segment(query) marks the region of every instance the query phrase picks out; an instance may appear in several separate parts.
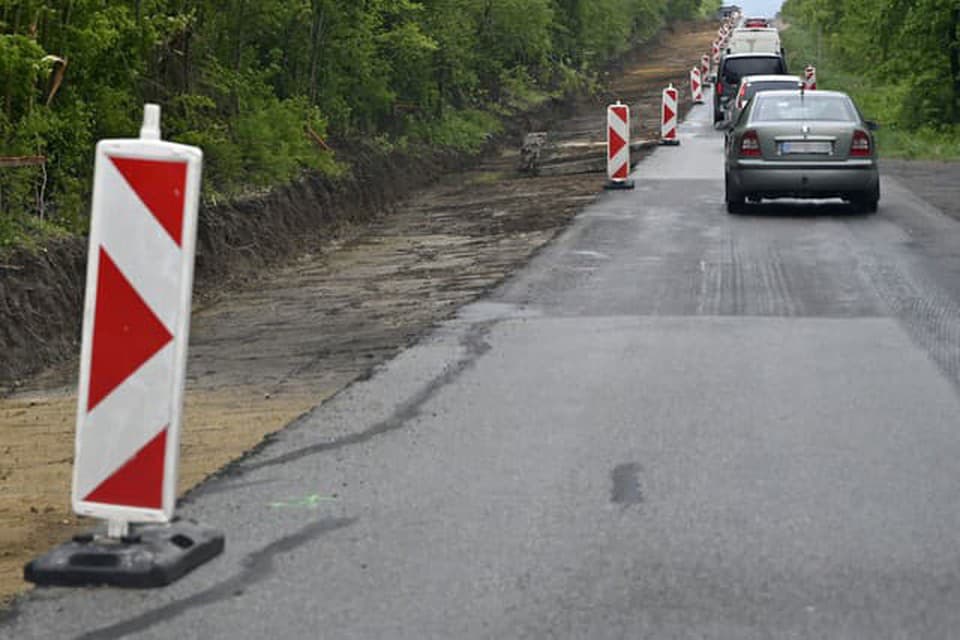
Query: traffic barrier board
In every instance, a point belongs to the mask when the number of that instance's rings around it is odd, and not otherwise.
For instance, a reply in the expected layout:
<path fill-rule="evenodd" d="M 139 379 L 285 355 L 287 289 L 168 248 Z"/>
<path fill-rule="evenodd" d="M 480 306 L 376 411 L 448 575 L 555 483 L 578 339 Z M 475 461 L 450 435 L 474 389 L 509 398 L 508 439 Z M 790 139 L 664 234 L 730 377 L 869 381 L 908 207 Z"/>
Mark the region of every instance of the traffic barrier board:
<path fill-rule="evenodd" d="M 701 72 L 699 67 L 695 67 L 691 69 L 690 76 L 691 98 L 695 104 L 700 104 L 704 103 L 701 76 Z"/>
<path fill-rule="evenodd" d="M 188 520 L 173 519 L 188 337 L 202 156 L 199 148 L 160 141 L 158 105 L 146 105 L 140 139 L 102 140 L 96 147 L 79 390 L 72 501 L 76 513 L 106 520 L 106 536 L 98 532 L 74 535 L 73 539 L 26 564 L 23 578 L 40 585 L 150 587 L 167 585 L 223 551 L 223 533 Z"/>
<path fill-rule="evenodd" d="M 607 107 L 607 188 L 633 188 L 633 183 L 627 179 L 630 171 L 630 111 L 628 106 L 619 101 Z"/>
<path fill-rule="evenodd" d="M 140 139 L 102 140 L 96 149 L 81 359 L 72 500 L 76 513 L 117 522 L 169 522 L 174 508 L 192 286 L 202 154 L 199 148 L 160 141 L 149 122 Z"/>
<path fill-rule="evenodd" d="M 660 143 L 667 145 L 675 145 L 679 144 L 679 139 L 677 133 L 678 109 L 678 90 L 670 85 L 662 91 L 661 126 L 661 138 Z"/>

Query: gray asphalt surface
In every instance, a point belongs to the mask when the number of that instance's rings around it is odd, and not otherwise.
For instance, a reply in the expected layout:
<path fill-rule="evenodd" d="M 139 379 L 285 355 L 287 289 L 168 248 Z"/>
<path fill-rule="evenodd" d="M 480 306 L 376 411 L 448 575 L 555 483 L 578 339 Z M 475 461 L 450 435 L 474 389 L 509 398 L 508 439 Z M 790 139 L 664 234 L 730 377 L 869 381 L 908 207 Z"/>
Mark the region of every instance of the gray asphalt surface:
<path fill-rule="evenodd" d="M 727 216 L 722 207 L 721 134 L 711 129 L 708 109 L 698 106 L 681 128 L 682 146 L 660 149 L 635 172 L 636 191 L 608 193 L 583 212 L 567 232 L 490 298 L 470 306 L 415 347 L 278 434 L 269 445 L 194 492 L 179 513 L 227 531 L 227 553 L 169 588 L 153 591 L 46 589 L 33 592 L 0 626 L 3 638 L 905 638 L 960 638 L 960 224 L 914 196 L 905 185 L 884 179 L 880 214 L 863 217 L 838 204 L 762 205 L 743 216 Z"/>

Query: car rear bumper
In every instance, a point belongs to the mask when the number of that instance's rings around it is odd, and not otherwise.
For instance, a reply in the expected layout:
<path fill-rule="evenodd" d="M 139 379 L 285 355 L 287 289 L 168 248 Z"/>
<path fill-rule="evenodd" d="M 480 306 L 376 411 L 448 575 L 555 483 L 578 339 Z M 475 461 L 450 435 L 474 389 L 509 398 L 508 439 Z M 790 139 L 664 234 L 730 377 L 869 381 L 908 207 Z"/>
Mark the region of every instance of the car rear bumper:
<path fill-rule="evenodd" d="M 874 160 L 858 160 L 835 161 L 829 164 L 802 162 L 772 162 L 761 160 L 740 160 L 730 167 L 729 174 L 733 186 L 741 193 L 771 198 L 776 197 L 816 198 L 827 197 L 842 197 L 850 194 L 870 192 L 876 189 L 880 178 Z"/>

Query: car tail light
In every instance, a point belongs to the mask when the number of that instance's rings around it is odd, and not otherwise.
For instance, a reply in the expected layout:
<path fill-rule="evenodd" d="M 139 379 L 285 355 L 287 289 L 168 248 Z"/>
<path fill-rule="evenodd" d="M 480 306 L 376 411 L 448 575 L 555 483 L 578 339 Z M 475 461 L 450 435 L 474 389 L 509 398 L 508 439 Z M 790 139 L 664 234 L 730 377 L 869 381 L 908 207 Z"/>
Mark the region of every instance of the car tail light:
<path fill-rule="evenodd" d="M 722 82 L 721 81 L 717 81 L 716 86 L 716 91 L 717 95 L 722 95 L 723 93 L 724 86 Z"/>
<path fill-rule="evenodd" d="M 743 135 L 740 142 L 740 148 L 739 155 L 742 157 L 757 157 L 761 156 L 761 151 L 759 139 L 755 130 L 748 130 Z"/>
<path fill-rule="evenodd" d="M 869 135 L 864 131 L 859 129 L 854 131 L 851 144 L 850 155 L 852 157 L 868 157 L 872 155 L 871 141 Z"/>
<path fill-rule="evenodd" d="M 746 84 L 742 85 L 738 94 L 737 101 L 737 108 L 742 109 L 744 105 L 745 101 L 745 96 L 747 88 Z"/>

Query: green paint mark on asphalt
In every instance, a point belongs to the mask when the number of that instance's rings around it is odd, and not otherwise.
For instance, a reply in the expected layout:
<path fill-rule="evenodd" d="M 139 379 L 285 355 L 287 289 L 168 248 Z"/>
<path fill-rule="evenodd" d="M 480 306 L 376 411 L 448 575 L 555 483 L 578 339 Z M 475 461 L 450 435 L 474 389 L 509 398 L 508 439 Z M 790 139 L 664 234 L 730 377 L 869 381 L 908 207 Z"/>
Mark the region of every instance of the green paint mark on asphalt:
<path fill-rule="evenodd" d="M 337 497 L 323 496 L 319 494 L 312 494 L 302 498 L 290 501 L 285 501 L 269 503 L 269 507 L 274 508 L 316 508 L 321 502 L 336 501 Z"/>

